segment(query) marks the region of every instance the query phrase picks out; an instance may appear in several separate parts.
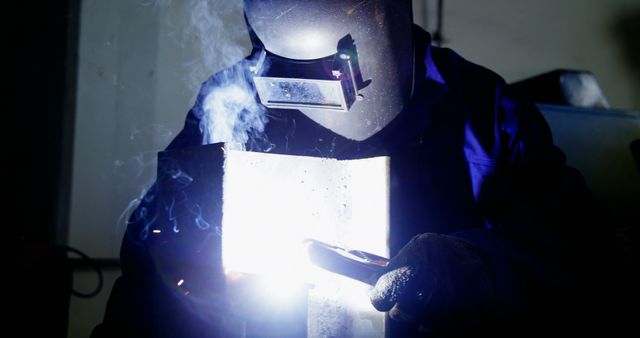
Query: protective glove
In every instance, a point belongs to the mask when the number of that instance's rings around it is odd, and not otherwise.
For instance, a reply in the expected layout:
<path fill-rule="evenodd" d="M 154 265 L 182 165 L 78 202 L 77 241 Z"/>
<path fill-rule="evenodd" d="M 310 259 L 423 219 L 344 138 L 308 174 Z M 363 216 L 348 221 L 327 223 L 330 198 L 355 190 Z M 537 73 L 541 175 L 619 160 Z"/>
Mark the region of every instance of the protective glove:
<path fill-rule="evenodd" d="M 471 243 L 460 238 L 432 233 L 425 233 L 414 237 L 390 262 L 388 271 L 380 277 L 369 295 L 373 306 L 380 311 L 388 311 L 391 318 L 396 320 L 411 321 L 422 324 L 423 329 L 434 330 L 468 324 L 476 321 L 488 310 L 494 297 L 494 285 L 490 266 Z"/>

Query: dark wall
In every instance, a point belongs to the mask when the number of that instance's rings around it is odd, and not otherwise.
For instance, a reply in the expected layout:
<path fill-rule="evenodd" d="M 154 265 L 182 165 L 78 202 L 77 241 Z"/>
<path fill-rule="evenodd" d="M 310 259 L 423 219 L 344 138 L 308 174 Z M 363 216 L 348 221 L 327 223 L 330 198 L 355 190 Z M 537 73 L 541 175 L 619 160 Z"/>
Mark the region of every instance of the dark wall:
<path fill-rule="evenodd" d="M 11 211 L 19 225 L 14 228 L 22 238 L 52 245 L 58 236 L 56 226 L 65 217 L 59 207 L 62 198 L 68 198 L 68 181 L 69 171 L 76 72 L 78 0 L 59 1 L 23 2 L 5 13 L 13 23 L 9 24 L 6 43 L 11 47 L 4 53 L 14 59 L 4 65 L 16 76 L 11 85 L 13 92 L 8 99 L 12 101 L 12 109 L 8 113 L 11 122 L 3 128 L 11 135 L 10 142 L 6 143 L 5 168 L 9 169 L 9 183 L 13 191 Z"/>
<path fill-rule="evenodd" d="M 10 314 L 12 329 L 25 336 L 66 337 L 69 296 L 71 277 L 64 250 L 54 245 L 64 243 L 66 236 L 66 222 L 69 194 L 70 161 L 74 106 L 79 0 L 58 0 L 54 1 L 25 1 L 3 8 L 3 60 L 2 66 L 3 80 L 3 169 L 5 210 L 1 225 L 10 232 L 9 248 L 11 252 L 9 270 L 14 288 L 9 290 L 10 300 L 6 309 Z"/>

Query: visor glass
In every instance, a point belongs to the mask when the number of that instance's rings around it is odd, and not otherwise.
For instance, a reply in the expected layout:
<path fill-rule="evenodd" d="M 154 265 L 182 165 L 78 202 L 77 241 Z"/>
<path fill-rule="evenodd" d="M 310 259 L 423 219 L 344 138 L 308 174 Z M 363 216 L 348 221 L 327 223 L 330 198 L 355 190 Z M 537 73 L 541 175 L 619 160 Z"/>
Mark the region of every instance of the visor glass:
<path fill-rule="evenodd" d="M 328 109 L 342 111 L 348 110 L 342 87 L 341 81 L 305 79 L 295 78 L 255 77 L 254 79 L 261 102 L 266 106 L 272 108 L 309 108 Z"/>

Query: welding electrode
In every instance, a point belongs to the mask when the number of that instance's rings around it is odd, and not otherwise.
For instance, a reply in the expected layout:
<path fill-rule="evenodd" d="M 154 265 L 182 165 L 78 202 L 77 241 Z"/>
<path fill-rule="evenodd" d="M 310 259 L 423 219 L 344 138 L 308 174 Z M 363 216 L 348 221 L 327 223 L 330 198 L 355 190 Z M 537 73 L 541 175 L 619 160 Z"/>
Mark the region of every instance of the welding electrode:
<path fill-rule="evenodd" d="M 332 272 L 366 283 L 370 285 L 374 285 L 380 276 L 386 272 L 386 267 L 389 263 L 389 259 L 366 252 L 353 250 L 349 251 L 339 247 L 330 245 L 313 239 L 305 239 L 304 242 L 310 259 L 315 265 Z"/>

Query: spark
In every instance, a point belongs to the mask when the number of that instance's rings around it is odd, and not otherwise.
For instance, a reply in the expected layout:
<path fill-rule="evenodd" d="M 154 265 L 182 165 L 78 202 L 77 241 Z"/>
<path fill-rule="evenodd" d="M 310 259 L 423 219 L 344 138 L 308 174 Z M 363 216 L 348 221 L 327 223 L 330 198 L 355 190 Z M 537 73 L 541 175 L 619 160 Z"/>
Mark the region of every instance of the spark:
<path fill-rule="evenodd" d="M 361 1 L 350 8 L 345 12 L 349 15 L 352 15 L 358 8 L 363 6 L 370 2 L 369 0 L 363 0 L 365 1 Z"/>
<path fill-rule="evenodd" d="M 286 10 L 285 10 L 278 15 L 275 19 L 276 20 L 280 19 L 283 16 L 287 14 L 297 7 L 297 5 L 295 5 L 291 7 Z"/>

